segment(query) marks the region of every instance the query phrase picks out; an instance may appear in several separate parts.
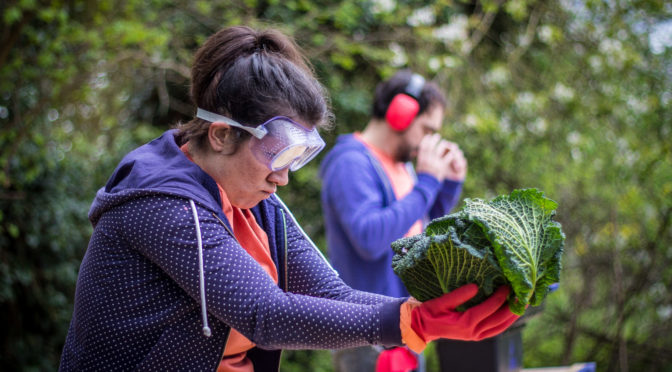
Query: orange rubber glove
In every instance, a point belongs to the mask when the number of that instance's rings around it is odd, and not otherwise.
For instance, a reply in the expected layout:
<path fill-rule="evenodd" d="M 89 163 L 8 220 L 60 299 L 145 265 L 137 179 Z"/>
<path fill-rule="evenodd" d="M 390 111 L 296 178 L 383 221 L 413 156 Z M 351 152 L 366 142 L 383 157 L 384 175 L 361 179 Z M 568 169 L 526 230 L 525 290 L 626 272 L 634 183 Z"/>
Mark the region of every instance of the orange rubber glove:
<path fill-rule="evenodd" d="M 511 312 L 506 300 L 510 290 L 508 286 L 503 286 L 499 288 L 488 298 L 480 304 L 461 312 L 454 310 L 459 306 L 469 300 L 477 294 L 479 288 L 474 284 L 468 284 L 451 292 L 420 304 L 409 301 L 402 306 L 402 335 L 410 348 L 420 353 L 427 343 L 439 338 L 473 341 L 477 341 L 497 335 L 506 329 L 520 317 Z M 410 309 L 410 327 L 412 331 L 404 330 L 404 314 L 408 314 Z"/>

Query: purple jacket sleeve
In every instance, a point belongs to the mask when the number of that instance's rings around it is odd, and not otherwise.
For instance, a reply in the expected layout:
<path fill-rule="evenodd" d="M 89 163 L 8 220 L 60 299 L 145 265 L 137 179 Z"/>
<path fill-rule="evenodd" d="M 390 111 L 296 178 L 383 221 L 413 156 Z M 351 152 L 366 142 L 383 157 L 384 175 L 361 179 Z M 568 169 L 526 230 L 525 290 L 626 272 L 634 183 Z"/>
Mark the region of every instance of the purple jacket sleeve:
<path fill-rule="evenodd" d="M 402 299 L 365 304 L 353 303 L 282 291 L 251 256 L 240 246 L 210 211 L 198 207 L 203 248 L 207 312 L 237 330 L 262 348 L 321 348 L 326 349 L 350 347 L 372 344 L 396 345 L 400 343 L 399 308 Z M 144 256 L 152 262 L 191 297 L 200 304 L 198 257 L 195 223 L 187 200 L 173 197 L 147 197 L 128 203 L 124 217 L 124 236 Z M 317 274 L 326 268 L 318 262 L 316 251 L 311 255 L 299 252 L 309 247 L 299 247 L 292 260 L 299 258 L 306 262 L 292 264 L 292 269 L 315 270 Z M 314 283 L 323 291 L 330 286 L 330 274 Z M 292 287 L 298 287 L 294 276 Z"/>
<path fill-rule="evenodd" d="M 389 251 L 392 242 L 405 234 L 415 221 L 423 218 L 429 211 L 435 200 L 441 186 L 437 179 L 427 174 L 419 173 L 417 183 L 408 195 L 385 206 L 383 185 L 370 159 L 363 153 L 351 151 L 342 154 L 330 164 L 329 171 L 323 183 L 323 187 L 327 188 L 326 193 L 337 217 L 361 258 L 365 260 L 376 260 Z"/>
<path fill-rule="evenodd" d="M 288 241 L 290 248 L 288 255 L 288 291 L 295 293 L 299 293 L 319 297 L 330 298 L 346 302 L 371 305 L 389 302 L 399 303 L 400 298 L 391 297 L 353 289 L 343 282 L 335 271 L 318 250 L 305 236 L 302 230 L 298 228 L 293 220 L 288 220 Z"/>
<path fill-rule="evenodd" d="M 461 193 L 463 183 L 458 181 L 445 180 L 442 185 L 441 189 L 429 213 L 429 218 L 433 219 L 441 217 L 451 212 L 451 211 L 458 203 Z"/>

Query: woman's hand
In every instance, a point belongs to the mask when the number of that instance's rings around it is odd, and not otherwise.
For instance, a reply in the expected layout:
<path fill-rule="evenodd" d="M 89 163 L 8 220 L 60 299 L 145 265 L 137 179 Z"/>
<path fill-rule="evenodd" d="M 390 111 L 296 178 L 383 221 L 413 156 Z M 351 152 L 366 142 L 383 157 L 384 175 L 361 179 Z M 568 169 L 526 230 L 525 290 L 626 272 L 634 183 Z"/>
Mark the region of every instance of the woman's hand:
<path fill-rule="evenodd" d="M 519 316 L 511 312 L 507 303 L 507 297 L 510 291 L 509 286 L 502 286 L 483 302 L 462 312 L 454 311 L 457 307 L 469 300 L 477 294 L 479 288 L 474 284 L 468 284 L 442 296 L 425 302 L 413 310 L 411 326 L 416 333 L 426 342 L 440 338 L 444 338 L 460 340 L 477 341 L 497 335 L 507 329 Z"/>

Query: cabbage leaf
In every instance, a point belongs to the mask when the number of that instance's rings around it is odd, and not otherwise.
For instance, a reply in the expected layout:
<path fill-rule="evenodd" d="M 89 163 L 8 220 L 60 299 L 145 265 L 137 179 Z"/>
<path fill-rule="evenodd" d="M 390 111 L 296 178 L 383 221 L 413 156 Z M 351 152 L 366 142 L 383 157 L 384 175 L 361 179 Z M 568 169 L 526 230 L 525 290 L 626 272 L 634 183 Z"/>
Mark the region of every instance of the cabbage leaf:
<path fill-rule="evenodd" d="M 514 313 L 522 315 L 527 305 L 539 306 L 548 292 L 549 285 L 558 282 L 565 237 L 558 222 L 553 220 L 557 206 L 556 202 L 545 197 L 542 192 L 535 189 L 514 190 L 510 195 L 502 195 L 488 202 L 480 199 L 466 199 L 464 208 L 460 211 L 431 221 L 423 233 L 415 236 L 399 239 L 391 244 L 395 253 L 392 264 L 395 273 L 399 276 L 411 295 L 420 301 L 432 299 L 468 283 L 476 283 L 479 287 L 478 295 L 461 309 L 475 305 L 494 292 L 497 287 L 504 284 L 510 285 L 513 291 L 509 298 L 509 306 Z"/>

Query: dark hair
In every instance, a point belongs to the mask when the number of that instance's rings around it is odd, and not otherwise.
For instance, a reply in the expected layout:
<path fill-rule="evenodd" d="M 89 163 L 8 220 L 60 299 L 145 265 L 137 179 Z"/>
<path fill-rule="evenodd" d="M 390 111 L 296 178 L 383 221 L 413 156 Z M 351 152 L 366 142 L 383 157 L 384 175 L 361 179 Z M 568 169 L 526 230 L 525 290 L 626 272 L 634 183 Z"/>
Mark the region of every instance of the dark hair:
<path fill-rule="evenodd" d="M 372 116 L 377 119 L 384 119 L 387 110 L 392 100 L 397 94 L 404 93 L 414 73 L 409 70 L 400 70 L 388 80 L 380 83 L 376 87 L 374 99 L 372 107 Z M 424 85 L 419 97 L 416 98 L 419 104 L 419 110 L 418 115 L 421 115 L 431 107 L 437 104 L 446 109 L 447 102 L 445 96 L 436 83 L 427 80 Z"/>
<path fill-rule="evenodd" d="M 229 117 L 245 125 L 256 126 L 275 116 L 288 116 L 308 126 L 328 127 L 331 123 L 333 115 L 330 110 L 327 94 L 323 86 L 316 80 L 311 66 L 298 47 L 290 38 L 276 30 L 257 30 L 244 26 L 224 28 L 211 36 L 196 52 L 191 72 L 191 97 L 195 106 Z M 197 147 L 204 147 L 210 122 L 196 118 L 179 126 L 178 142 L 183 143 L 192 140 Z M 240 142 L 250 137 L 248 132 L 233 127 Z"/>

